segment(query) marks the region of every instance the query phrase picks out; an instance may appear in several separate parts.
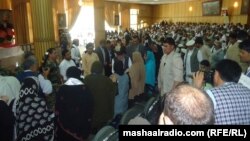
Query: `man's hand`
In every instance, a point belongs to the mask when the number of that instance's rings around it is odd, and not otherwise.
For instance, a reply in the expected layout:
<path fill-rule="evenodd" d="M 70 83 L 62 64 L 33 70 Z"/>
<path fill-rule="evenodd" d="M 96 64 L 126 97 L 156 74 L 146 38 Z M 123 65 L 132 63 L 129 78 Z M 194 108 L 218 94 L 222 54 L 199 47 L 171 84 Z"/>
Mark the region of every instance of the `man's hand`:
<path fill-rule="evenodd" d="M 200 71 L 198 71 L 194 73 L 193 76 L 193 85 L 198 88 L 202 88 L 203 83 L 204 79 L 204 72 Z"/>

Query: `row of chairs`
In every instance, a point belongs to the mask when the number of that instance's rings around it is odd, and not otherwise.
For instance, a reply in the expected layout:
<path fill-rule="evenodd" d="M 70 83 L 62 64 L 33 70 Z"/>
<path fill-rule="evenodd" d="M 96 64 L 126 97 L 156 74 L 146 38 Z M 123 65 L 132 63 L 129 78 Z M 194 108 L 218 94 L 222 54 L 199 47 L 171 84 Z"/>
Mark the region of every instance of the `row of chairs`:
<path fill-rule="evenodd" d="M 157 124 L 159 115 L 160 115 L 161 107 L 161 97 L 158 95 L 154 97 L 152 97 L 144 104 L 135 104 L 135 106 L 126 111 L 123 115 L 120 122 L 120 125 L 128 125 L 129 121 L 137 116 L 144 118 L 149 121 L 151 125 Z"/>
<path fill-rule="evenodd" d="M 130 120 L 138 116 L 139 116 L 145 119 L 150 122 L 151 125 L 154 125 L 158 123 L 158 119 L 161 112 L 161 101 L 162 101 L 160 96 L 154 96 L 156 97 L 152 97 L 144 104 L 138 103 L 134 106 L 128 110 L 123 114 L 119 123 L 119 125 L 128 125 Z M 118 129 L 117 129 L 110 125 L 107 125 L 105 126 L 99 130 L 95 136 L 92 141 L 118 141 L 119 139 L 119 134 Z"/>
<path fill-rule="evenodd" d="M 106 126 L 105 126 L 99 130 L 95 136 L 92 141 L 118 141 L 119 139 L 118 135 L 119 137 L 119 133 L 117 128 L 116 130 L 113 126 L 108 125 Z"/>

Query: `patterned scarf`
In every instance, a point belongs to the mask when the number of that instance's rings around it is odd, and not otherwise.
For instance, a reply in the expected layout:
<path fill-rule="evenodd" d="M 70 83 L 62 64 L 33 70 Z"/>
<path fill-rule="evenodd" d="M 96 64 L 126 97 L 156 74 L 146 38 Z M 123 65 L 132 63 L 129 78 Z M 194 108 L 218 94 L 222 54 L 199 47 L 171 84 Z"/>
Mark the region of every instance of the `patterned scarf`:
<path fill-rule="evenodd" d="M 17 108 L 16 115 L 16 123 L 17 137 L 17 141 L 28 141 L 32 140 L 43 141 L 48 141 L 52 139 L 53 135 L 54 126 L 52 118 L 47 108 L 44 98 L 38 96 L 39 88 L 39 83 L 37 78 L 35 77 L 29 77 L 24 80 L 22 85 L 21 87 L 19 99 L 17 102 L 16 107 Z"/>

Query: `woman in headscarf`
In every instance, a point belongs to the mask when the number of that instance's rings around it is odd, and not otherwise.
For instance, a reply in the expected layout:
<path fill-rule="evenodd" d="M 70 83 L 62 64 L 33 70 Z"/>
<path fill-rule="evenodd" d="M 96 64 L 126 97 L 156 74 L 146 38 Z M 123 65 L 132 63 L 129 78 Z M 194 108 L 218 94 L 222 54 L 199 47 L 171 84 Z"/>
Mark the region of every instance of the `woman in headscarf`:
<path fill-rule="evenodd" d="M 59 88 L 62 84 L 63 82 L 63 78 L 60 74 L 59 66 L 57 60 L 58 56 L 57 53 L 56 48 L 50 48 L 45 52 L 45 56 L 43 58 L 42 68 L 43 68 L 48 71 L 49 69 L 48 77 L 47 75 L 48 80 L 50 80 L 52 84 L 53 90 L 51 94 L 49 95 L 47 95 L 46 99 L 48 103 L 48 108 L 52 110 L 54 110 L 55 102 L 55 93 Z M 43 72 L 42 70 L 41 72 Z"/>
<path fill-rule="evenodd" d="M 53 85 L 53 87 L 57 86 L 61 84 L 62 84 L 63 80 L 63 78 L 60 74 L 59 66 L 57 60 L 57 53 L 55 48 L 50 48 L 46 51 L 48 52 L 45 52 L 45 57 L 44 55 L 42 66 L 45 67 L 49 68 L 50 70 L 50 74 L 49 72 L 48 78 L 51 82 Z"/>
<path fill-rule="evenodd" d="M 56 95 L 56 103 L 55 107 L 56 113 L 56 140 L 61 141 L 63 140 L 68 141 L 83 141 L 87 139 L 90 133 L 92 118 L 93 108 L 93 100 L 89 90 L 83 83 L 81 80 L 80 75 L 81 77 L 81 72 L 77 67 L 73 66 L 69 68 L 68 69 L 66 73 L 67 79 L 67 80 L 64 85 L 62 85 Z"/>
<path fill-rule="evenodd" d="M 144 93 L 145 79 L 145 71 L 144 62 L 140 52 L 134 52 L 132 55 L 133 60 L 132 61 L 132 66 L 130 67 L 128 72 L 130 77 L 131 88 L 129 92 L 129 100 L 134 100 L 135 96 L 138 96 Z"/>
<path fill-rule="evenodd" d="M 2 76 L 0 75 L 0 118 L 0 140 L 3 141 L 11 140 L 15 138 L 14 129 L 15 118 L 14 117 L 14 113 L 16 113 L 16 108 L 15 104 L 19 97 L 19 92 L 21 87 L 20 83 L 17 78 L 16 78 L 12 76 Z"/>
<path fill-rule="evenodd" d="M 0 92 L 1 90 L 0 96 L 7 96 L 9 100 L 8 99 L 8 103 L 9 105 L 12 101 L 12 100 L 20 98 L 19 97 L 19 92 L 21 87 L 20 83 L 17 78 L 16 78 L 12 76 L 1 76 L 0 74 Z"/>
<path fill-rule="evenodd" d="M 153 93 L 155 88 L 155 83 L 156 79 L 155 81 L 156 68 L 155 57 L 153 53 L 153 52 L 148 50 L 146 53 L 145 60 L 145 67 L 146 75 L 145 73 L 146 79 L 145 78 L 146 90 L 146 94 L 148 94 L 148 96 L 152 96 Z"/>
<path fill-rule="evenodd" d="M 27 77 L 26 80 L 25 78 L 21 87 L 19 98 L 16 105 L 17 109 L 16 110 L 16 125 L 17 137 L 17 141 L 35 141 L 33 140 L 40 141 L 48 141 L 52 140 L 53 136 L 54 126 L 52 117 L 53 115 L 48 111 L 47 106 L 45 99 L 38 94 L 40 88 L 38 79 L 35 77 Z"/>

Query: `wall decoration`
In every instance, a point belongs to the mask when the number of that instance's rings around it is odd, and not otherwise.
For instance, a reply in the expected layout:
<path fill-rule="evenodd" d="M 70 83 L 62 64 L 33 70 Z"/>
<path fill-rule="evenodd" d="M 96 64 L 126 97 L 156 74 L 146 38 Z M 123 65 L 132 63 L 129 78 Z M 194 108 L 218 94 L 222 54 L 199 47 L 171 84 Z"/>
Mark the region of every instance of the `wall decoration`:
<path fill-rule="evenodd" d="M 221 11 L 221 0 L 212 0 L 210 1 L 206 1 L 202 3 L 202 8 L 203 16 L 211 16 L 220 15 Z"/>
<path fill-rule="evenodd" d="M 242 0 L 241 10 L 241 14 L 247 14 L 249 10 L 249 3 L 250 5 L 249 0 Z"/>
<path fill-rule="evenodd" d="M 66 14 L 64 13 L 59 13 L 58 15 L 57 13 L 58 21 L 58 27 L 59 29 L 63 29 L 67 27 L 66 20 Z"/>
<path fill-rule="evenodd" d="M 119 15 L 115 15 L 114 20 L 114 24 L 115 26 L 119 26 Z"/>
<path fill-rule="evenodd" d="M 7 10 L 1 9 L 0 12 L 0 46 L 5 47 L 5 46 L 7 47 L 13 44 L 14 42 L 14 29 L 12 16 L 12 12 L 11 10 Z"/>

